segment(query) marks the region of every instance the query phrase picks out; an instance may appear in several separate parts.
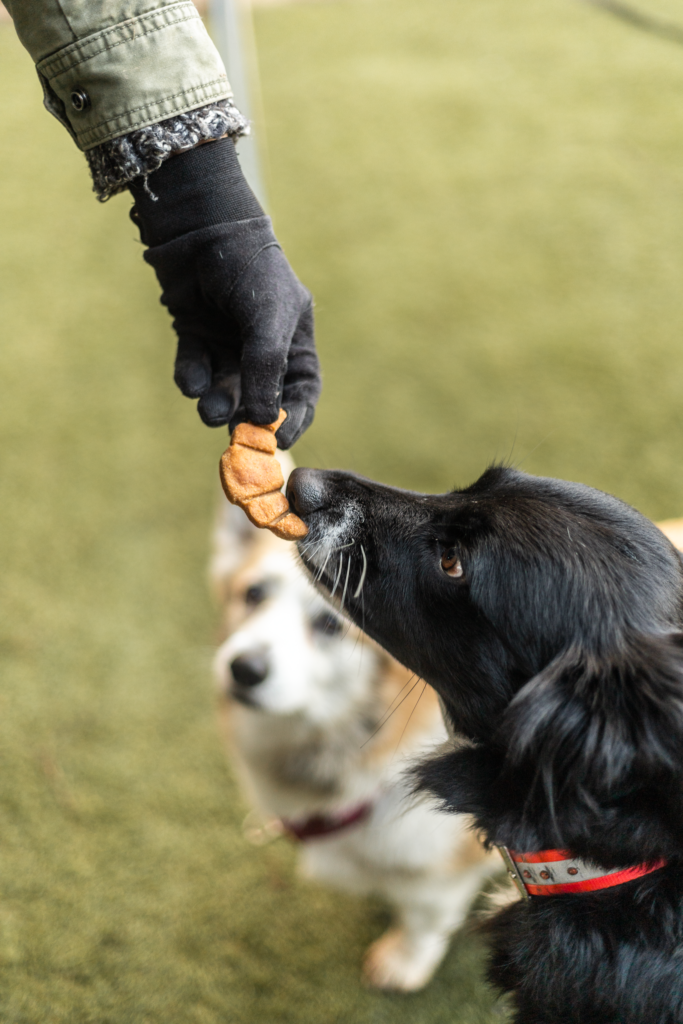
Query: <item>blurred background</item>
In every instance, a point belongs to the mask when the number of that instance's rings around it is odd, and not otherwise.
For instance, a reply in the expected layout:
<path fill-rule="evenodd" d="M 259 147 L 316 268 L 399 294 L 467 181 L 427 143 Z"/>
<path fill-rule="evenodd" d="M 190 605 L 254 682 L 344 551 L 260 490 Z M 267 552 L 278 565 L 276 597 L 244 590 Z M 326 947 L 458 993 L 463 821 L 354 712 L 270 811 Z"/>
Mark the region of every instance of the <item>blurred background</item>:
<path fill-rule="evenodd" d="M 298 882 L 287 842 L 249 848 L 239 829 L 246 810 L 217 741 L 209 669 L 217 621 L 204 584 L 208 534 L 216 497 L 216 464 L 227 434 L 208 431 L 172 385 L 173 336 L 122 195 L 101 207 L 91 192 L 85 162 L 60 125 L 45 113 L 32 64 L 5 19 L 0 24 L 0 460 L 0 1016 L 4 1022 L 376 1024 L 490 1024 L 503 1012 L 481 980 L 483 950 L 476 939 L 461 937 L 428 991 L 411 997 L 368 994 L 357 982 L 361 951 L 385 926 L 384 908 Z M 294 453 L 300 464 L 346 467 L 401 486 L 437 491 L 469 483 L 494 459 L 612 491 L 655 518 L 683 516 L 683 4 L 678 0 L 634 0 L 638 11 L 672 27 L 664 31 L 577 0 L 298 0 L 254 8 L 255 38 L 261 76 L 265 173 L 275 227 L 297 272 L 314 293 L 325 388 L 316 421 Z"/>

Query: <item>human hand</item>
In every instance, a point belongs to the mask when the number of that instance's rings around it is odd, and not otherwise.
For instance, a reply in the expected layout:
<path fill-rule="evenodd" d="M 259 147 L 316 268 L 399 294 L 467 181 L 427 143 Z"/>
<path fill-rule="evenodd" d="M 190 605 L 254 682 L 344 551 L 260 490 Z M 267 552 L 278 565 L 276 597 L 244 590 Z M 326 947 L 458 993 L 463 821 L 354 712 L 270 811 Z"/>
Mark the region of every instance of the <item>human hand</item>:
<path fill-rule="evenodd" d="M 276 421 L 280 406 L 287 410 L 287 418 L 276 434 L 279 448 L 289 448 L 310 425 L 322 385 L 314 338 L 312 299 L 291 268 L 265 216 L 241 172 L 231 139 L 202 145 L 170 159 L 148 178 L 148 188 L 138 179 L 129 187 L 136 201 L 131 216 L 139 226 L 143 242 L 149 246 L 144 258 L 154 267 L 162 288 L 162 300 L 173 316 L 178 339 L 174 379 L 185 396 L 199 398 L 198 413 L 208 426 L 234 425 L 245 420 L 264 424 Z"/>

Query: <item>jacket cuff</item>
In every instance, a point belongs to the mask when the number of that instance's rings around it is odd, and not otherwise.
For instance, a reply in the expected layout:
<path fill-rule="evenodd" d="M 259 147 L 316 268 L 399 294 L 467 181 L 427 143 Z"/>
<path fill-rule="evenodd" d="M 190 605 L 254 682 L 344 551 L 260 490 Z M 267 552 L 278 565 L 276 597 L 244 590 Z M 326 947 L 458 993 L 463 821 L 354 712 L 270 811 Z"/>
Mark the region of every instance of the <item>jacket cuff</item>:
<path fill-rule="evenodd" d="M 67 127 L 80 149 L 86 151 L 110 140 L 183 113 L 232 96 L 223 64 L 191 0 L 163 1 L 151 9 L 81 37 L 39 60 L 36 66 L 43 88 L 46 107 Z"/>
<path fill-rule="evenodd" d="M 160 167 L 163 162 L 173 155 L 192 149 L 202 142 L 216 140 L 226 136 L 235 139 L 250 132 L 248 122 L 229 99 L 227 99 L 168 119 L 106 142 L 86 152 L 97 197 L 102 202 L 125 189 L 130 182 L 141 177 L 145 178 Z"/>

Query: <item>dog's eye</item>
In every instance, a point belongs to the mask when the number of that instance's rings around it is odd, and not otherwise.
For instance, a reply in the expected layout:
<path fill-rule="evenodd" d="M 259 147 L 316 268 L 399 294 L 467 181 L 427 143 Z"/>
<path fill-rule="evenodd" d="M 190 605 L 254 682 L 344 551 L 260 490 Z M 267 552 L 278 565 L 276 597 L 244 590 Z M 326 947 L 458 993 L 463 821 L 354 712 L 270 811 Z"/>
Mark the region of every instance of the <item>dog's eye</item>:
<path fill-rule="evenodd" d="M 441 561 L 441 569 L 448 575 L 457 578 L 463 576 L 463 569 L 455 548 L 449 548 L 442 554 Z"/>
<path fill-rule="evenodd" d="M 244 596 L 244 599 L 247 606 L 254 607 L 266 600 L 267 590 L 264 584 L 254 584 L 247 589 Z"/>
<path fill-rule="evenodd" d="M 343 624 L 341 620 L 334 615 L 326 612 L 319 615 L 312 620 L 311 626 L 314 631 L 329 636 L 335 636 L 340 634 L 343 628 Z"/>

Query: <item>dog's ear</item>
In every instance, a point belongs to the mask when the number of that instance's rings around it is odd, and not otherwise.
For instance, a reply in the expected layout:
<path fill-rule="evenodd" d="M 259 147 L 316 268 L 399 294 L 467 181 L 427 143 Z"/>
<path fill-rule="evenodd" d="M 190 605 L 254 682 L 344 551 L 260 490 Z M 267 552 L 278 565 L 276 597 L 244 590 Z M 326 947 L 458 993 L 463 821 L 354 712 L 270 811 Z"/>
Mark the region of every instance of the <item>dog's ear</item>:
<path fill-rule="evenodd" d="M 533 781 L 535 814 L 541 805 L 554 821 L 580 820 L 582 808 L 598 822 L 602 810 L 625 800 L 632 809 L 641 805 L 649 811 L 672 793 L 677 803 L 683 774 L 683 639 L 682 635 L 632 636 L 616 654 L 600 656 L 572 649 L 559 656 L 520 690 L 507 709 L 500 732 L 508 769 Z"/>
<path fill-rule="evenodd" d="M 234 574 L 250 555 L 253 546 L 263 533 L 251 523 L 242 509 L 229 503 L 221 491 L 219 499 L 212 537 L 212 549 L 209 567 L 209 578 L 212 590 L 219 600 L 223 597 L 227 585 Z M 276 450 L 276 456 L 281 467 L 286 486 L 288 477 L 294 467 L 294 463 L 289 453 Z"/>
<path fill-rule="evenodd" d="M 259 535 L 259 530 L 251 523 L 242 509 L 229 503 L 221 492 L 212 537 L 211 557 L 209 564 L 209 575 L 212 591 L 220 600 L 230 579 L 247 558 Z"/>

